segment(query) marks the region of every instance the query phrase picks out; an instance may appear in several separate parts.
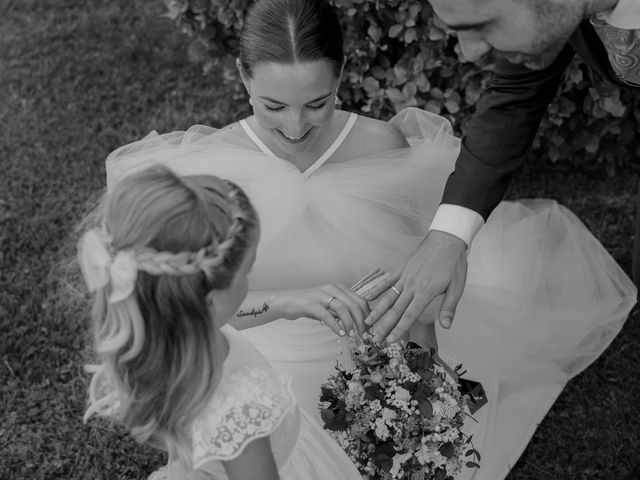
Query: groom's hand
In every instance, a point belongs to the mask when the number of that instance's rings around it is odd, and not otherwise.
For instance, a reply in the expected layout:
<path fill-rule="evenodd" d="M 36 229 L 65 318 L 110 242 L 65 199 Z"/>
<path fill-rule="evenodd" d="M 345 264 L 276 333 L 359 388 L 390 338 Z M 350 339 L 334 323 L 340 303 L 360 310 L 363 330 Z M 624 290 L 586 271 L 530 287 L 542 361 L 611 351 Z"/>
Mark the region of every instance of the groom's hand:
<path fill-rule="evenodd" d="M 438 313 L 438 320 L 445 329 L 451 326 L 457 305 L 463 291 L 467 275 L 466 242 L 453 235 L 432 229 L 419 246 L 408 259 L 402 271 L 396 272 L 374 289 L 371 293 L 371 300 L 379 299 L 378 303 L 365 320 L 366 325 L 371 326 L 375 341 L 394 341 L 401 337 L 421 315 L 430 303 L 438 296 L 444 293 L 444 298 Z"/>

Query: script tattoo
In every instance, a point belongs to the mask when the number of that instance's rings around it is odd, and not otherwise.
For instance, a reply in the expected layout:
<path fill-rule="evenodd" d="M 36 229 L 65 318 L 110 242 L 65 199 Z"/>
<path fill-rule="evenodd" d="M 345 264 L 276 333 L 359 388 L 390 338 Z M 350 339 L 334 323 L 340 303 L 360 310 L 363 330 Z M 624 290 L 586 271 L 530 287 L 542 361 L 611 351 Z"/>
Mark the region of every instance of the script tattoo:
<path fill-rule="evenodd" d="M 236 315 L 238 317 L 252 316 L 256 317 L 261 314 L 267 312 L 269 309 L 269 307 L 265 302 L 262 307 L 258 309 L 254 308 L 253 308 L 249 311 L 239 310 Z"/>

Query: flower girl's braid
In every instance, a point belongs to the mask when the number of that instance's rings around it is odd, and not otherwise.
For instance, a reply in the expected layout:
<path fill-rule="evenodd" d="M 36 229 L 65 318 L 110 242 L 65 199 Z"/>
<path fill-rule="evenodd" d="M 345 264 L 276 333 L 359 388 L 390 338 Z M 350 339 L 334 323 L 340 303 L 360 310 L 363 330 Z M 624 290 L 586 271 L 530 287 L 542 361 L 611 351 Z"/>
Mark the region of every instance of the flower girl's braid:
<path fill-rule="evenodd" d="M 179 176 L 166 167 L 155 166 L 124 177 L 107 193 L 89 220 L 93 226 L 100 225 L 85 232 L 80 240 L 78 259 L 89 290 L 96 293 L 92 312 L 95 349 L 100 365 L 92 367 L 93 376 L 90 388 L 90 404 L 84 418 L 97 414 L 112 417 L 124 425 L 138 441 L 165 445 L 171 456 L 189 461 L 190 439 L 183 427 L 203 408 L 214 392 L 221 374 L 225 355 L 222 338 L 214 319 L 218 312 L 210 294 L 230 287 L 250 248 L 256 244 L 259 222 L 256 212 L 242 189 L 213 175 Z"/>
<path fill-rule="evenodd" d="M 202 272 L 210 279 L 214 275 L 215 269 L 225 261 L 236 240 L 237 236 L 242 230 L 245 216 L 238 200 L 238 187 L 231 183 L 225 181 L 229 189 L 229 198 L 233 207 L 232 220 L 225 238 L 221 243 L 214 239 L 211 244 L 195 252 L 159 252 L 151 248 L 145 248 L 136 253 L 136 259 L 138 266 L 138 270 L 154 275 L 172 275 L 176 276 L 194 274 Z"/>

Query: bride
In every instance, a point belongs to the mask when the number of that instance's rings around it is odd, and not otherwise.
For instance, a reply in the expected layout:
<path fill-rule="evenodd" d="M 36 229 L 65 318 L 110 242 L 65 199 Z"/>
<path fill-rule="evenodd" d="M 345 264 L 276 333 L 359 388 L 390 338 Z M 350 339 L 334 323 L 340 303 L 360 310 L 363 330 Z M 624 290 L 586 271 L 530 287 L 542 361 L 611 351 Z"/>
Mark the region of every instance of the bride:
<path fill-rule="evenodd" d="M 111 154 L 107 161 L 107 185 L 154 162 L 165 164 L 182 174 L 211 173 L 238 183 L 248 194 L 261 217 L 262 239 L 249 280 L 250 292 L 231 323 L 248 337 L 274 366 L 293 375 L 293 387 L 300 404 L 318 418 L 319 390 L 338 360 L 348 361 L 348 338 L 368 334 L 363 323 L 370 306 L 348 287 L 376 267 L 389 271 L 396 270 L 424 237 L 460 146 L 446 119 L 415 109 L 403 110 L 388 123 L 336 109 L 336 96 L 344 64 L 342 36 L 337 16 L 325 0 L 258 0 L 248 15 L 241 34 L 238 67 L 255 115 L 219 130 L 202 126 L 163 135 L 152 134 Z M 462 362 L 469 378 L 482 382 L 489 400 L 464 427 L 482 456 L 481 469 L 463 471 L 458 479 L 500 479 L 506 476 L 567 381 L 595 361 L 619 331 L 636 299 L 635 287 L 611 257 L 571 212 L 550 200 L 503 202 L 495 211 L 468 252 L 469 272 L 465 289 L 451 330 L 434 326 L 436 307 L 424 316 L 411 334 L 425 345 L 438 346 L 440 356 L 452 366 Z"/>

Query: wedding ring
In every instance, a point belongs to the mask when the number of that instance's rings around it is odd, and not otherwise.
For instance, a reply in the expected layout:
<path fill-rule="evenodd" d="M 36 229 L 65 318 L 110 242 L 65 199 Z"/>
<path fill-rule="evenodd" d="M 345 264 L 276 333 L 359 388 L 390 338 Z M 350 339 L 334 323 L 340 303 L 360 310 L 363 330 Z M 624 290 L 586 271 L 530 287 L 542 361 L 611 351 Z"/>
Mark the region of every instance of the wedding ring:
<path fill-rule="evenodd" d="M 328 310 L 330 310 L 330 306 L 332 302 L 332 301 L 336 299 L 336 296 L 331 296 L 327 301 L 325 305 L 325 309 Z"/>
<path fill-rule="evenodd" d="M 395 285 L 393 285 L 390 287 L 393 292 L 395 292 L 399 297 L 401 293 L 398 289 L 397 289 Z"/>

